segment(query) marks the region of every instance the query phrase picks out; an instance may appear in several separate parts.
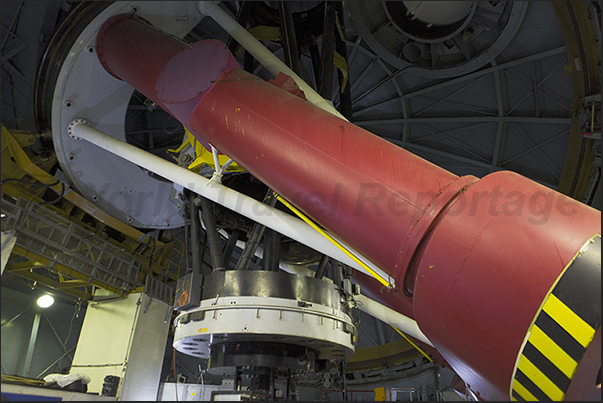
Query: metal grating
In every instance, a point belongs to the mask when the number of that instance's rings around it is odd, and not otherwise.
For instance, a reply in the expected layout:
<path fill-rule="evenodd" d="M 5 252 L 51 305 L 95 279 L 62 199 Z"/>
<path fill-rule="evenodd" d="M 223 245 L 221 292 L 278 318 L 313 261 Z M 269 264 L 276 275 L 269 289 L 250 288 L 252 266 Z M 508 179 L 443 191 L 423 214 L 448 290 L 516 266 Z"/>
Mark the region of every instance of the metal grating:
<path fill-rule="evenodd" d="M 85 275 L 89 281 L 95 280 L 123 291 L 128 292 L 143 284 L 137 281 L 141 265 L 139 261 L 123 250 L 97 235 L 86 230 L 34 202 L 20 198 L 14 203 L 2 198 L 1 203 L 3 217 L 1 227 L 2 231 L 14 229 L 18 232 L 16 245 L 50 260 L 52 266 L 59 264 Z"/>
<path fill-rule="evenodd" d="M 174 302 L 174 296 L 175 292 L 173 287 L 165 284 L 149 275 L 147 275 L 145 279 L 144 293 L 148 294 L 150 297 L 155 298 L 166 303 L 170 306 L 172 306 Z"/>

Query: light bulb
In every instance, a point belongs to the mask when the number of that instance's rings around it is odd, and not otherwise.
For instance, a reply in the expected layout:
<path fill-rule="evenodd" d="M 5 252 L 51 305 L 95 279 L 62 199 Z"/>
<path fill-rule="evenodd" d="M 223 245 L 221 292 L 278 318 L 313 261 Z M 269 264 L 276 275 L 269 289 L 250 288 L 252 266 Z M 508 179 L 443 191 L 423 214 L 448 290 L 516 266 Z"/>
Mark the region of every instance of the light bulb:
<path fill-rule="evenodd" d="M 47 308 L 51 306 L 54 302 L 54 298 L 52 296 L 48 295 L 44 295 L 37 299 L 37 305 L 42 308 Z"/>

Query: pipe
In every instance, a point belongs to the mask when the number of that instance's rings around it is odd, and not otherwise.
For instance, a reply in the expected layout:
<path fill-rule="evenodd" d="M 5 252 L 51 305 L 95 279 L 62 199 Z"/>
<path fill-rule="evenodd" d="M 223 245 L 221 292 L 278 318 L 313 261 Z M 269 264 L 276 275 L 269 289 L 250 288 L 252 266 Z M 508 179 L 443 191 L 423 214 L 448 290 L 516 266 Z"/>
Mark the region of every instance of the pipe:
<path fill-rule="evenodd" d="M 268 228 L 264 232 L 263 242 L 264 248 L 264 257 L 262 261 L 262 266 L 263 270 L 268 271 L 279 271 L 280 251 L 280 234 Z"/>
<path fill-rule="evenodd" d="M 223 258 L 225 263 L 225 268 L 229 269 L 231 257 L 237 242 L 239 234 L 236 228 L 228 238 L 227 242 L 224 248 L 223 254 Z"/>
<path fill-rule="evenodd" d="M 191 247 L 190 224 L 191 220 L 190 209 L 185 209 L 185 214 L 184 237 L 184 250 L 185 262 L 187 271 L 192 268 L 191 253 Z"/>
<path fill-rule="evenodd" d="M 331 100 L 332 96 L 332 89 L 333 67 L 335 36 L 334 38 L 335 16 L 336 14 L 334 2 L 325 2 L 325 10 L 323 26 L 322 43 L 321 66 L 319 93 L 325 99 Z"/>
<path fill-rule="evenodd" d="M 201 205 L 201 212 L 205 226 L 205 228 L 212 266 L 213 271 L 225 269 L 225 264 L 222 253 L 219 236 L 217 232 L 213 207 L 212 203 L 206 198 L 202 196 L 199 196 Z M 196 217 L 197 223 L 199 218 L 198 209 L 197 212 Z"/>
<path fill-rule="evenodd" d="M 327 265 L 329 261 L 329 257 L 325 255 L 323 255 L 320 261 L 316 271 L 315 274 L 315 278 L 322 279 L 324 275 L 326 268 Z"/>
<path fill-rule="evenodd" d="M 302 243 L 319 252 L 335 258 L 356 269 L 366 273 L 365 269 L 353 260 L 333 244 L 325 241 L 323 236 L 299 219 L 254 199 L 215 182 L 211 182 L 206 178 L 161 158 L 93 128 L 81 119 L 77 119 L 69 126 L 74 139 L 83 139 L 127 160 L 147 169 L 204 197 L 268 227 L 294 240 Z M 381 269 L 371 264 L 371 269 L 385 278 L 389 277 Z"/>
<path fill-rule="evenodd" d="M 290 67 L 292 71 L 301 76 L 301 68 L 294 23 L 290 7 L 289 2 L 285 1 L 279 1 L 279 9 L 281 21 L 281 44 L 284 50 L 285 60 L 286 64 Z"/>
<path fill-rule="evenodd" d="M 199 211 L 198 205 L 195 200 L 196 196 L 194 193 L 190 192 L 188 197 L 189 203 L 190 236 L 191 266 L 193 273 L 202 274 L 201 265 L 201 243 L 200 234 Z"/>
<path fill-rule="evenodd" d="M 408 335 L 420 341 L 433 347 L 433 345 L 420 329 L 416 321 L 389 308 L 371 299 L 364 295 L 360 294 L 355 296 L 358 308 L 362 311 L 386 323 Z"/>
<path fill-rule="evenodd" d="M 249 238 L 239 260 L 235 266 L 235 270 L 248 270 L 252 260 L 255 255 L 256 250 L 264 233 L 266 227 L 263 225 L 255 222 L 250 233 Z M 276 201 L 276 197 L 273 191 L 269 189 L 263 201 L 267 206 L 274 207 Z"/>
<path fill-rule="evenodd" d="M 343 71 L 338 70 L 338 78 L 340 90 L 339 93 L 339 109 L 343 116 L 347 118 L 349 121 L 353 121 L 353 113 L 351 103 L 351 97 L 349 75 L 349 71 L 347 50 L 347 46 L 345 36 L 344 15 L 342 2 L 336 2 L 337 19 L 336 20 L 338 32 L 335 36 L 335 49 L 343 58 L 347 67 L 347 72 L 348 78 L 347 83 L 344 79 Z"/>
<path fill-rule="evenodd" d="M 330 259 L 331 268 L 332 280 L 336 287 L 341 289 L 342 287 L 342 268 L 340 262 L 339 262 L 335 259 Z"/>
<path fill-rule="evenodd" d="M 291 264 L 279 261 L 278 265 L 281 270 L 288 273 L 296 275 L 303 276 L 311 277 L 314 275 L 314 271 L 305 267 Z M 258 258 L 263 259 L 264 255 L 263 247 L 259 245 L 256 250 L 255 254 Z M 236 239 L 233 242 L 237 247 L 243 250 L 245 248 L 246 242 Z M 229 241 L 234 237 L 228 236 L 227 232 L 222 229 L 218 232 L 224 237 L 228 237 Z"/>
<path fill-rule="evenodd" d="M 257 61 L 276 77 L 279 73 L 283 73 L 291 77 L 305 94 L 307 100 L 316 106 L 342 119 L 346 120 L 332 105 L 323 98 L 299 76 L 270 51 L 258 40 L 239 24 L 218 5 L 212 1 L 199 1 L 198 6 L 201 13 L 210 17 L 224 29 L 242 46 L 255 57 Z"/>

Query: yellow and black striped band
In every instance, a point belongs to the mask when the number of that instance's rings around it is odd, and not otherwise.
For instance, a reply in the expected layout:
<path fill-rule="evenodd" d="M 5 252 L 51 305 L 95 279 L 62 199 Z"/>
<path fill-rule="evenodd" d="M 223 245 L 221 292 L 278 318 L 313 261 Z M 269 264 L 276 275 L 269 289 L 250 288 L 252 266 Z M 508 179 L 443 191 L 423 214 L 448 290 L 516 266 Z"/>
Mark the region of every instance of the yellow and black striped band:
<path fill-rule="evenodd" d="M 577 368 L 597 329 L 601 323 L 601 236 L 598 234 L 587 242 L 567 266 L 549 292 L 538 312 L 526 336 L 527 340 L 520 354 L 516 365 L 514 378 L 511 384 L 510 397 L 513 401 L 563 400 Z"/>

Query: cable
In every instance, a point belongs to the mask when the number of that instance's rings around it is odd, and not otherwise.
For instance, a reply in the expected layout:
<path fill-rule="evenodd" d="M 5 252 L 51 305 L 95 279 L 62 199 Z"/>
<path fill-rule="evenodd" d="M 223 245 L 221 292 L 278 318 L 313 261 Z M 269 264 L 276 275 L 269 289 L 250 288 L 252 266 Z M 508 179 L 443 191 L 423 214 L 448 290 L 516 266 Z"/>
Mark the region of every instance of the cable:
<path fill-rule="evenodd" d="M 75 304 L 73 314 L 71 318 L 68 332 L 64 342 L 63 343 L 66 347 L 73 328 L 73 322 L 75 318 L 79 313 L 81 306 L 81 301 L 79 301 L 79 302 Z M 60 370 L 62 361 L 65 357 L 62 357 L 57 364 L 57 366 Z"/>
<path fill-rule="evenodd" d="M 64 197 L 66 189 L 66 187 L 64 183 L 57 179 L 56 182 L 50 184 L 46 184 L 38 180 L 39 184 L 37 183 L 27 181 L 22 179 L 16 178 L 8 178 L 0 181 L 0 186 L 8 182 L 16 182 L 25 184 L 29 186 L 39 187 L 52 188 L 57 185 L 61 183 L 61 191 L 58 197 L 53 200 L 40 203 L 42 205 L 50 204 L 54 205 Z"/>
<path fill-rule="evenodd" d="M 61 183 L 61 187 L 62 189 L 58 197 L 53 200 L 40 203 L 40 205 L 44 205 L 49 204 L 53 205 L 62 200 L 65 194 L 66 188 L 65 184 L 62 181 Z"/>
<path fill-rule="evenodd" d="M 40 184 L 35 183 L 27 181 L 22 179 L 16 178 L 8 178 L 1 181 L 0 182 L 0 186 L 6 183 L 7 182 L 12 181 L 26 184 L 31 186 L 38 187 L 52 187 L 62 182 L 59 180 L 51 184 L 46 184 L 40 181 L 39 180 Z"/>

